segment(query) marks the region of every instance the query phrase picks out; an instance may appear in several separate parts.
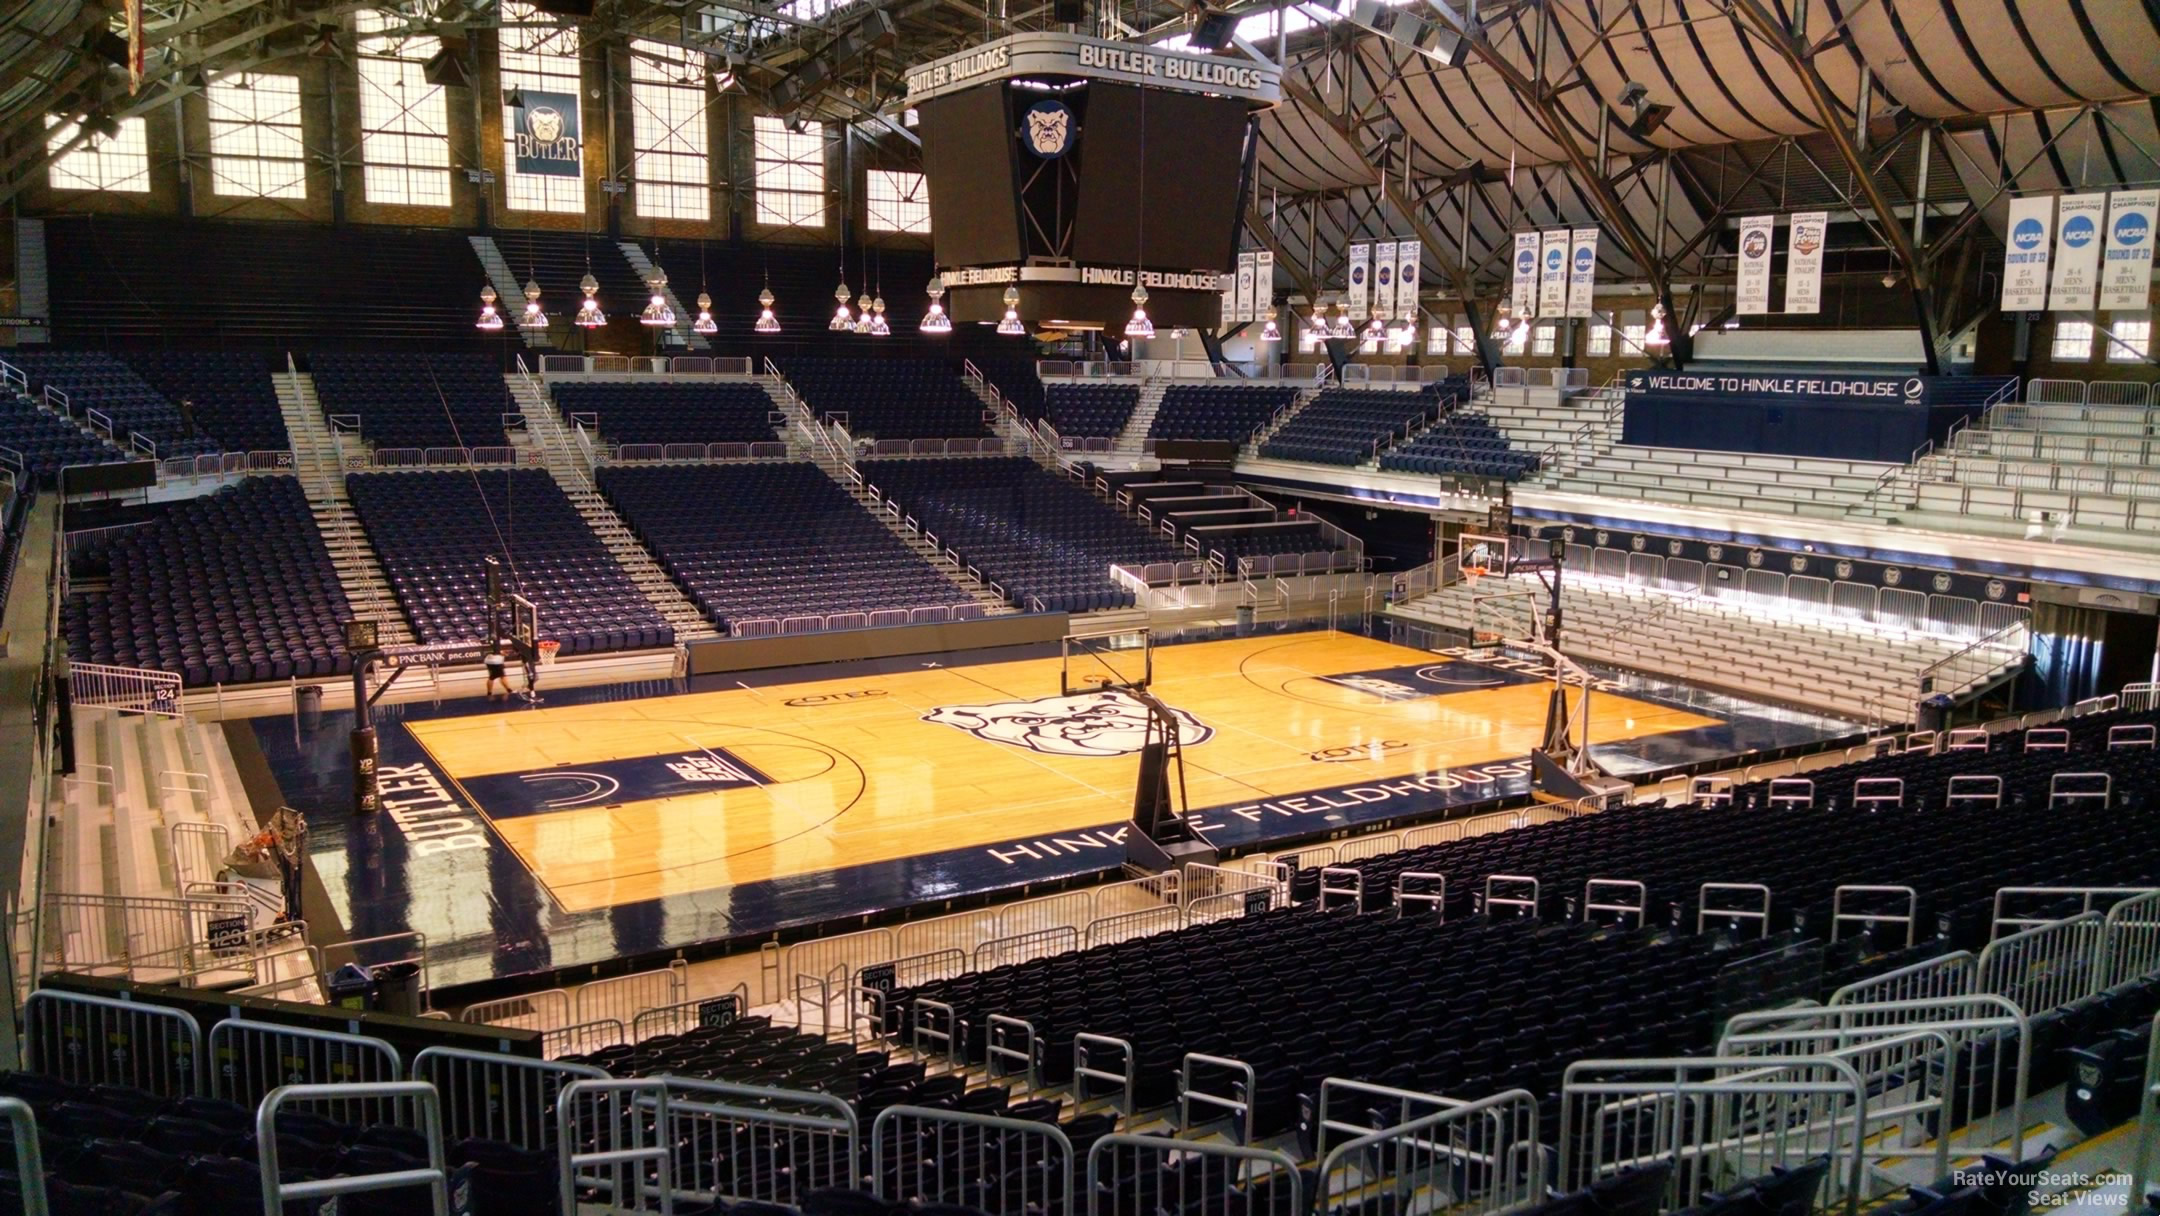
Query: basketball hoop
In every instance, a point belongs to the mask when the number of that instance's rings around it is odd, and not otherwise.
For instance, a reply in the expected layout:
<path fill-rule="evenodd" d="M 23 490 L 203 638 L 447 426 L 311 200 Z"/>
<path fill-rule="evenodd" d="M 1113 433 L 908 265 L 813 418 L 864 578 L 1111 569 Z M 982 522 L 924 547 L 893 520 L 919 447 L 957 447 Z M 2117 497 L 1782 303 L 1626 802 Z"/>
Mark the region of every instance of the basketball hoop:
<path fill-rule="evenodd" d="M 547 639 L 539 641 L 536 648 L 538 657 L 538 661 L 541 666 L 551 666 L 555 663 L 561 644 L 558 640 Z"/>
<path fill-rule="evenodd" d="M 1489 568 L 1484 566 L 1464 566 L 1463 571 L 1467 584 L 1473 586 L 1479 578 L 1486 576 L 1489 572 Z"/>

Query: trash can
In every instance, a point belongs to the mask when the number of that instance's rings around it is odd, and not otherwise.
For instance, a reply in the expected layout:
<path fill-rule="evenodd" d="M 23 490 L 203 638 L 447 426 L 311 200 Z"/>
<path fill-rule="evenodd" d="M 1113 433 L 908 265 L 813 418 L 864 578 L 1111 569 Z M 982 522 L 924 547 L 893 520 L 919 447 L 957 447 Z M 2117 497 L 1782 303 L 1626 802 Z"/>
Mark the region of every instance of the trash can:
<path fill-rule="evenodd" d="M 302 730 L 313 730 L 320 726 L 323 703 L 323 687 L 318 684 L 303 684 L 295 687 L 295 708 Z"/>
<path fill-rule="evenodd" d="M 355 1011 L 366 1011 L 376 1008 L 377 988 L 370 970 L 357 964 L 347 964 L 340 967 L 328 978 L 327 985 L 330 1005 Z"/>
<path fill-rule="evenodd" d="M 1955 701 L 1946 694 L 1937 693 L 1921 699 L 1916 706 L 1916 728 L 1921 731 L 1941 731 L 1947 728 Z"/>
<path fill-rule="evenodd" d="M 419 966 L 413 962 L 394 962 L 377 965 L 369 970 L 376 987 L 376 1001 L 374 1007 L 381 1012 L 416 1017 L 421 1014 Z"/>
<path fill-rule="evenodd" d="M 1235 610 L 1235 621 L 1237 630 L 1240 634 L 1249 633 L 1255 626 L 1255 608 L 1249 604 L 1239 604 Z"/>

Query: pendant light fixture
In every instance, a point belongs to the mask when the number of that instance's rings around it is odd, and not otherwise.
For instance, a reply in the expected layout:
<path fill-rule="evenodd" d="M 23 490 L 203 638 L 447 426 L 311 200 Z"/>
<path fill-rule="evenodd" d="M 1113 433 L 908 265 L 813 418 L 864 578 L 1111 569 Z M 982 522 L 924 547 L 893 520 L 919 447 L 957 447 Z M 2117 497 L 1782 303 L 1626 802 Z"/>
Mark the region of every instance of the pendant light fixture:
<path fill-rule="evenodd" d="M 857 300 L 857 318 L 852 331 L 860 335 L 870 335 L 872 328 L 873 299 L 866 290 Z"/>
<path fill-rule="evenodd" d="M 698 314 L 691 326 L 693 332 L 702 335 L 710 335 L 717 332 L 718 327 L 711 313 L 711 296 L 702 290 L 697 297 Z"/>
<path fill-rule="evenodd" d="M 640 315 L 640 325 L 654 328 L 673 327 L 676 321 L 676 315 L 666 301 L 665 290 L 668 281 L 664 270 L 656 264 L 646 281 L 649 289 L 649 302 Z"/>
<path fill-rule="evenodd" d="M 522 290 L 526 302 L 518 323 L 519 329 L 527 331 L 546 331 L 551 321 L 541 306 L 541 289 L 535 278 L 529 278 Z"/>
<path fill-rule="evenodd" d="M 926 286 L 929 302 L 927 311 L 918 331 L 925 334 L 943 335 L 952 333 L 952 322 L 940 303 L 945 291 L 941 276 L 934 276 Z"/>
<path fill-rule="evenodd" d="M 1147 88 L 1141 87 L 1139 91 L 1139 137 L 1138 141 L 1139 163 L 1135 196 L 1140 202 L 1136 226 L 1135 286 L 1131 294 L 1134 310 L 1124 329 L 1125 336 L 1132 340 L 1152 339 L 1155 335 L 1154 325 L 1144 309 L 1149 296 L 1144 283 L 1144 251 L 1146 200 L 1145 183 L 1146 161 L 1146 114 Z"/>
<path fill-rule="evenodd" d="M 1503 342 L 1508 339 L 1512 326 L 1510 320 L 1511 306 L 1504 299 L 1496 308 L 1494 326 L 1490 334 L 1492 341 Z"/>
<path fill-rule="evenodd" d="M 1306 325 L 1314 336 L 1324 339 L 1328 337 L 1330 333 L 1324 302 L 1316 299 L 1313 303 L 1311 315 Z"/>
<path fill-rule="evenodd" d="M 1262 343 L 1275 343 L 1282 341 L 1282 334 L 1277 324 L 1277 311 L 1271 306 L 1266 310 L 1264 324 L 1259 339 Z"/>
<path fill-rule="evenodd" d="M 775 298 L 769 287 L 769 281 L 757 296 L 761 311 L 753 326 L 753 332 L 760 334 L 776 334 L 782 330 L 773 310 Z"/>
<path fill-rule="evenodd" d="M 1008 285 L 1003 294 L 1004 314 L 996 328 L 996 333 L 1009 336 L 1022 335 L 1026 332 L 1017 311 L 1020 296 L 1016 286 Z"/>
<path fill-rule="evenodd" d="M 886 305 L 881 294 L 872 298 L 872 320 L 870 326 L 870 336 L 889 336 L 892 331 L 886 312 Z"/>
<path fill-rule="evenodd" d="M 1645 348 L 1663 348 L 1669 345 L 1670 338 L 1665 325 L 1665 311 L 1661 301 L 1653 304 L 1651 315 L 1652 323 L 1642 342 Z"/>
<path fill-rule="evenodd" d="M 574 318 L 574 323 L 580 327 L 590 329 L 602 327 L 606 324 L 607 318 L 596 297 L 599 286 L 598 282 L 589 269 L 580 281 L 579 286 L 583 296 Z"/>
<path fill-rule="evenodd" d="M 836 301 L 836 310 L 829 324 L 829 329 L 834 332 L 842 332 L 852 330 L 852 316 L 849 308 L 850 290 L 845 280 L 844 267 L 844 248 L 842 254 L 841 279 L 833 294 Z"/>
<path fill-rule="evenodd" d="M 498 296 L 492 284 L 484 284 L 479 294 L 483 306 L 475 325 L 476 329 L 491 332 L 503 330 L 504 323 L 496 307 Z"/>
<path fill-rule="evenodd" d="M 1338 298 L 1335 304 L 1335 315 L 1332 321 L 1329 336 L 1340 339 L 1354 339 L 1358 336 L 1356 329 L 1348 314 L 1348 306 L 1345 300 Z"/>
<path fill-rule="evenodd" d="M 1136 339 L 1152 339 L 1155 335 L 1155 329 L 1144 308 L 1149 297 L 1145 285 L 1137 284 L 1130 295 L 1134 305 L 1134 311 L 1124 330 L 1126 337 Z"/>

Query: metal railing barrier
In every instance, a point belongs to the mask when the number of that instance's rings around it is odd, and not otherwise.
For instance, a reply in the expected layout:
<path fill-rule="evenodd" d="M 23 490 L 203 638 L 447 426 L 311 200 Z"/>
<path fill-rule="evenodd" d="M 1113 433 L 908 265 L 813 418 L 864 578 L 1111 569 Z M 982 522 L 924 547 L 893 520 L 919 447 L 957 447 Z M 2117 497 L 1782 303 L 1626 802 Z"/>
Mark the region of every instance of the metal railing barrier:
<path fill-rule="evenodd" d="M 167 1007 L 47 989 L 31 992 L 21 1010 L 23 1069 L 80 1086 L 123 1085 L 164 1097 L 190 1096 L 200 1092 L 204 1039 L 196 1022 L 184 1012 Z"/>
<path fill-rule="evenodd" d="M 604 1080 L 608 1074 L 597 1067 L 532 1059 L 449 1047 L 429 1047 L 416 1054 L 410 1065 L 410 1079 L 431 1084 L 438 1095 L 444 1136 L 452 1142 L 478 1137 L 499 1141 L 524 1150 L 550 1150 L 555 1147 L 556 1107 L 564 1088 L 578 1080 Z"/>
<path fill-rule="evenodd" d="M 992 1216 L 1021 1216 L 1066 1211 L 1073 1193 L 1074 1149 L 1065 1132 L 1054 1123 L 1032 1122 L 962 1111 L 902 1105 L 880 1110 L 871 1128 L 872 1187 L 877 1197 L 889 1203 L 912 1204 L 948 1200 L 956 1184 L 964 1188 L 962 1201 Z"/>
<path fill-rule="evenodd" d="M 303 1201 L 374 1191 L 427 1186 L 434 1216 L 450 1216 L 448 1179 L 437 1095 L 432 1085 L 415 1081 L 281 1086 L 265 1095 L 256 1114 L 256 1141 L 265 1213 L 284 1213 L 286 1200 Z M 289 1103 L 325 1104 L 336 1110 L 367 1108 L 396 1113 L 370 1122 L 415 1128 L 425 1140 L 428 1157 L 427 1167 L 302 1181 L 287 1181 L 280 1174 L 276 1116 Z"/>

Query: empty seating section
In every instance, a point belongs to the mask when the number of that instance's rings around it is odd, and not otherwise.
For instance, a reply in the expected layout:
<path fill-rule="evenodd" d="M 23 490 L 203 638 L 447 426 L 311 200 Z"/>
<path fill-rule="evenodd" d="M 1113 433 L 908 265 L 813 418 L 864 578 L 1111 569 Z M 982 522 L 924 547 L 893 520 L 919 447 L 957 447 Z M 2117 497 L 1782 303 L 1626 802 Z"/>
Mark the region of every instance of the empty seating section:
<path fill-rule="evenodd" d="M 1109 579 L 1111 564 L 1133 567 L 1179 560 L 1180 552 L 1077 484 L 1057 477 L 1025 458 L 872 461 L 861 465 L 863 476 L 990 581 L 997 583 L 1018 606 L 1053 611 L 1085 612 L 1129 606 L 1132 594 Z"/>
<path fill-rule="evenodd" d="M 1127 384 L 1058 384 L 1048 386 L 1045 392 L 1045 412 L 1051 424 L 1062 436 L 1075 438 L 1092 437 L 1115 438 L 1125 429 L 1138 402 L 1139 387 Z"/>
<path fill-rule="evenodd" d="M 2160 408 L 2143 405 L 2024 405 L 1997 406 L 1972 426 L 1953 433 L 1949 443 L 1926 456 L 1890 486 L 1887 502 L 1869 503 L 1869 514 L 1952 516 L 2146 533 L 2160 532 Z"/>
<path fill-rule="evenodd" d="M 554 383 L 550 388 L 563 416 L 589 412 L 597 415 L 599 435 L 613 444 L 772 442 L 777 438 L 768 418 L 776 406 L 760 384 L 748 381 L 653 383 L 590 381 Z"/>
<path fill-rule="evenodd" d="M 227 451 L 275 451 L 289 448 L 290 442 L 271 375 L 273 368 L 265 355 L 227 352 L 142 352 L 128 354 L 125 359 L 138 373 Z"/>
<path fill-rule="evenodd" d="M 1374 457 L 1379 447 L 1405 435 L 1410 430 L 1441 415 L 1443 398 L 1435 391 L 1410 392 L 1332 388 L 1319 393 L 1261 445 L 1260 455 L 1268 458 L 1354 466 Z"/>
<path fill-rule="evenodd" d="M 438 448 L 499 446 L 505 443 L 503 415 L 515 410 L 499 368 L 490 356 L 457 354 L 380 355 L 319 353 L 310 357 L 309 368 L 325 416 L 358 415 L 362 439 L 378 448 Z"/>
<path fill-rule="evenodd" d="M 816 465 L 793 462 L 734 466 L 601 467 L 598 486 L 698 608 L 722 630 L 746 621 L 949 605 L 965 601 L 964 593 L 894 536 Z"/>
<path fill-rule="evenodd" d="M 1539 468 L 1539 457 L 1518 449 L 1483 416 L 1457 413 L 1408 442 L 1381 455 L 1379 466 L 1382 470 L 1428 474 L 1468 475 L 1516 482 Z"/>
<path fill-rule="evenodd" d="M 1873 462 L 1615 444 L 1589 449 L 1578 463 L 1547 480 L 1552 490 L 1822 518 L 1841 518 L 1868 501 L 1883 477 L 1901 466 Z"/>
<path fill-rule="evenodd" d="M 484 472 L 348 474 L 346 487 L 398 600 L 422 642 L 477 642 L 488 638 L 484 557 L 501 559 L 514 588 L 538 605 L 542 638 L 558 641 L 564 654 L 673 645 L 673 631 L 626 575 L 546 471 L 526 469 Z"/>
<path fill-rule="evenodd" d="M 977 437 L 985 434 L 984 405 L 944 361 L 932 359 L 859 359 L 793 356 L 781 362 L 781 371 L 815 418 L 844 415 L 847 429 L 856 438 L 900 439 Z"/>
<path fill-rule="evenodd" d="M 975 356 L 970 358 L 985 379 L 1006 400 L 1011 403 L 1022 418 L 1031 422 L 1044 417 L 1046 409 L 1046 390 L 1033 360 L 1004 357 Z"/>
<path fill-rule="evenodd" d="M 13 468 L 19 456 L 23 472 L 38 485 L 55 486 L 59 469 L 70 465 L 105 463 L 127 459 L 122 452 L 75 424 L 69 417 L 44 408 L 35 397 L 0 385 L 0 446 L 15 454 L 0 453 L 0 466 Z"/>
<path fill-rule="evenodd" d="M 344 593 L 299 483 L 289 477 L 261 477 L 174 506 L 154 523 L 114 530 L 75 559 L 77 581 L 109 577 L 108 590 L 73 593 L 66 602 L 64 628 L 75 661 L 159 669 L 179 673 L 190 686 L 328 675 L 350 669 L 339 622 L 349 614 Z"/>
<path fill-rule="evenodd" d="M 67 395 L 69 412 L 78 420 L 92 421 L 90 411 L 96 411 L 110 420 L 113 442 L 124 449 L 135 447 L 132 437 L 138 434 L 149 441 L 160 459 L 220 451 L 219 441 L 207 435 L 121 359 L 105 352 L 16 350 L 7 358 L 27 373 L 33 393 L 49 386 Z"/>
<path fill-rule="evenodd" d="M 1222 553 L 1231 567 L 1235 568 L 1239 559 L 1269 557 L 1292 554 L 1326 554 L 1332 547 L 1323 539 L 1316 521 L 1285 521 L 1232 527 L 1218 532 L 1205 526 L 1192 529 L 1191 533 L 1200 543 L 1204 551 Z"/>
<path fill-rule="evenodd" d="M 1293 403 L 1299 390 L 1294 386 L 1254 384 L 1216 385 L 1173 384 L 1164 391 L 1158 410 L 1150 424 L 1149 437 L 1243 442 Z"/>

